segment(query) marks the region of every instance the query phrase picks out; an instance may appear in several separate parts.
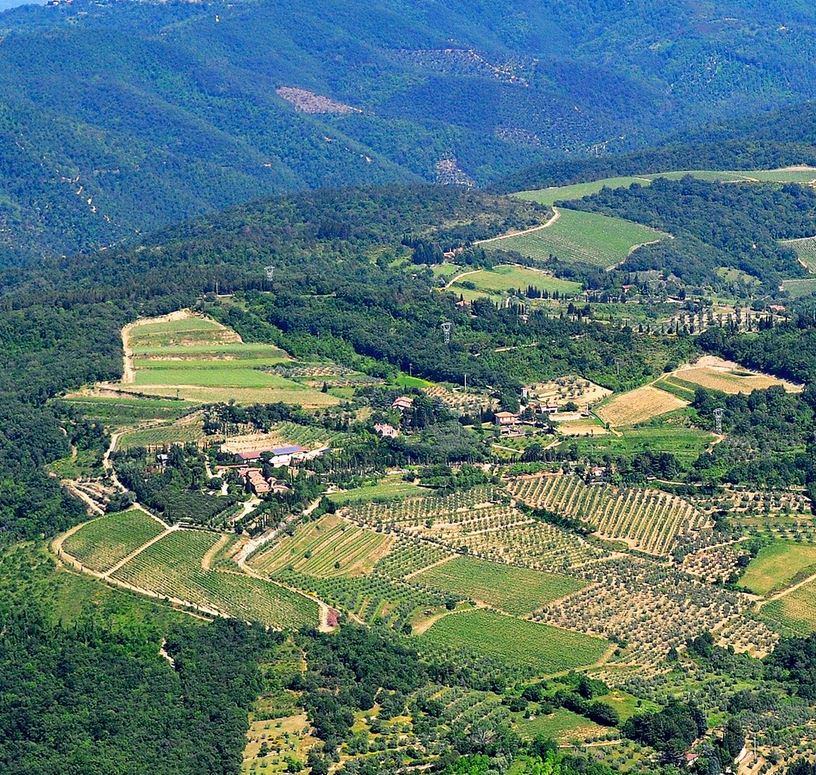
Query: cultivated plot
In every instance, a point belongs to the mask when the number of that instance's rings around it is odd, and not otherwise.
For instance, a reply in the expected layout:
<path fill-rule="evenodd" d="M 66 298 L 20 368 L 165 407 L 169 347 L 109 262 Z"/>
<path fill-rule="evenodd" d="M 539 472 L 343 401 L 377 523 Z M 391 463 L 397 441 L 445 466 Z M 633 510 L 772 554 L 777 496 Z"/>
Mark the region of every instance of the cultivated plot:
<path fill-rule="evenodd" d="M 596 414 L 604 421 L 615 427 L 633 425 L 644 422 L 658 416 L 687 406 L 688 402 L 672 394 L 651 385 L 647 385 L 627 392 L 613 396 L 597 410 Z"/>
<path fill-rule="evenodd" d="M 787 629 L 802 635 L 816 632 L 816 581 L 810 581 L 787 594 L 769 603 L 762 608 L 762 614 L 771 625 L 781 625 L 783 629 Z"/>
<path fill-rule="evenodd" d="M 235 332 L 211 319 L 181 311 L 165 318 L 139 321 L 125 328 L 123 335 L 126 355 L 123 382 L 108 387 L 124 392 L 183 399 L 199 403 L 224 402 L 234 400 L 239 403 L 270 403 L 279 401 L 313 408 L 337 404 L 338 398 L 275 373 L 275 367 L 291 361 L 278 347 L 266 344 L 244 344 Z"/>
<path fill-rule="evenodd" d="M 761 548 L 756 557 L 750 562 L 741 580 L 741 584 L 757 594 L 765 595 L 789 585 L 798 577 L 816 574 L 816 545 L 797 543 L 793 541 L 776 541 Z"/>
<path fill-rule="evenodd" d="M 393 539 L 382 534 L 360 528 L 334 515 L 326 515 L 317 521 L 300 525 L 292 536 L 286 536 L 269 549 L 252 558 L 251 565 L 259 570 L 270 574 L 285 568 L 308 575 L 320 577 L 365 575 L 371 571 L 378 560 L 386 554 Z"/>
<path fill-rule="evenodd" d="M 609 645 L 604 640 L 557 628 L 530 622 L 490 611 L 476 610 L 446 615 L 434 624 L 421 638 L 424 646 L 451 652 L 458 651 L 492 659 L 511 668 L 517 668 L 537 674 L 555 673 L 594 663 L 601 658 Z"/>
<path fill-rule="evenodd" d="M 69 555 L 91 570 L 101 573 L 105 573 L 130 554 L 149 541 L 162 533 L 166 529 L 160 522 L 139 509 L 131 509 L 126 511 L 103 516 L 84 525 L 77 531 L 66 538 L 61 548 Z"/>
<path fill-rule="evenodd" d="M 550 226 L 492 242 L 490 247 L 516 251 L 537 260 L 546 261 L 553 255 L 564 261 L 587 263 L 604 268 L 613 266 L 625 260 L 632 251 L 640 245 L 668 238 L 667 234 L 643 225 L 622 219 L 594 213 L 583 212 L 564 208 L 559 210 L 558 218 Z"/>
<path fill-rule="evenodd" d="M 797 167 L 766 170 L 731 171 L 699 170 L 675 171 L 660 173 L 651 173 L 639 176 L 625 176 L 613 177 L 570 185 L 519 192 L 513 196 L 547 205 L 551 205 L 558 201 L 568 201 L 580 199 L 596 193 L 605 188 L 628 188 L 635 184 L 647 186 L 657 179 L 680 179 L 689 176 L 708 181 L 735 182 L 766 182 L 811 184 L 816 182 L 816 168 L 808 167 Z"/>
<path fill-rule="evenodd" d="M 747 393 L 757 389 L 765 389 L 772 386 L 782 386 L 787 392 L 801 392 L 802 386 L 770 375 L 750 370 L 734 362 L 725 360 L 716 356 L 703 356 L 693 364 L 682 366 L 670 375 L 673 379 L 730 394 Z"/>
<path fill-rule="evenodd" d="M 557 278 L 543 271 L 516 265 L 499 265 L 490 269 L 484 269 L 473 272 L 467 272 L 451 284 L 450 289 L 467 297 L 498 295 L 504 295 L 511 290 L 519 290 L 523 292 L 530 286 L 541 291 L 556 292 L 563 296 L 574 296 L 582 291 L 581 283 Z"/>
<path fill-rule="evenodd" d="M 447 592 L 495 607 L 516 615 L 525 615 L 533 612 L 546 603 L 583 588 L 585 583 L 574 578 L 559 574 L 542 573 L 519 567 L 490 562 L 468 557 L 457 557 L 414 576 L 415 581 L 441 591 Z"/>
<path fill-rule="evenodd" d="M 205 610 L 246 620 L 259 622 L 277 628 L 295 628 L 317 624 L 318 619 L 317 604 L 306 597 L 274 584 L 237 572 L 208 570 L 203 567 L 204 558 L 220 540 L 220 534 L 191 530 L 175 530 L 151 545 L 130 560 L 113 574 L 114 579 L 137 588 L 193 604 Z"/>

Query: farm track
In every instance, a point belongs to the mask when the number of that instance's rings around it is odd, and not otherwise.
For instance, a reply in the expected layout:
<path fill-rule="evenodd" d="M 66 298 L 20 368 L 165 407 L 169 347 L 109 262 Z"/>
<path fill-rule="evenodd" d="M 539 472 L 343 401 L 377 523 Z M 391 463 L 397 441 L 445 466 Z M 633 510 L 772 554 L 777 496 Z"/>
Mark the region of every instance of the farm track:
<path fill-rule="evenodd" d="M 502 235 L 474 242 L 475 245 L 483 245 L 515 237 L 527 235 L 553 226 L 560 218 L 561 214 L 559 209 L 552 206 L 553 215 L 543 224 L 523 230 L 519 230 L 508 232 Z"/>
<path fill-rule="evenodd" d="M 760 607 L 766 603 L 774 602 L 784 597 L 811 583 L 816 582 L 816 573 L 814 573 L 787 588 L 780 591 L 774 594 L 770 597 L 761 601 Z"/>
<path fill-rule="evenodd" d="M 449 562 L 458 555 L 451 554 L 429 565 L 412 572 L 404 576 L 404 580 L 409 580 L 426 572 L 443 565 Z"/>

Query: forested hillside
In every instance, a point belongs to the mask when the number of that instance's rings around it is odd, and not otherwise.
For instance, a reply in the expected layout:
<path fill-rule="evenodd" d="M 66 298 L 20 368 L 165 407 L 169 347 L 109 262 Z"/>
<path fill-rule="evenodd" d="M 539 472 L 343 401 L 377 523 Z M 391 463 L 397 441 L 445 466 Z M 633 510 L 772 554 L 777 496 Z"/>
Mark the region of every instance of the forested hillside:
<path fill-rule="evenodd" d="M 803 3 L 729 3 L 712 9 L 684 0 L 665 3 L 610 4 L 518 1 L 506 4 L 368 2 L 294 4 L 271 0 L 198 4 L 102 3 L 80 0 L 50 8 L 24 7 L 0 16 L 0 252 L 6 264 L 26 255 L 92 249 L 194 215 L 274 193 L 311 187 L 435 179 L 481 183 L 548 159 L 626 150 L 695 124 L 813 98 L 814 9 Z"/>

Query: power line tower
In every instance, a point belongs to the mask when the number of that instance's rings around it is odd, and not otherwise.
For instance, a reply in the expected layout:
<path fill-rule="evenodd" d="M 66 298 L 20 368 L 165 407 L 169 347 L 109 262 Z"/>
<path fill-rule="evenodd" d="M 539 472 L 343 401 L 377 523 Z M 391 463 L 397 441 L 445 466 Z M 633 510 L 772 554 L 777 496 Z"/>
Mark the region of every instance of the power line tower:
<path fill-rule="evenodd" d="M 715 431 L 717 435 L 722 435 L 722 423 L 724 412 L 723 408 L 718 407 L 714 409 L 713 414 L 715 422 Z"/>
<path fill-rule="evenodd" d="M 265 267 L 265 279 L 268 287 L 271 287 L 274 280 L 275 269 L 275 265 L 269 265 Z"/>
<path fill-rule="evenodd" d="M 441 324 L 441 328 L 443 333 L 444 341 L 445 345 L 450 344 L 451 337 L 452 323 L 446 321 Z"/>

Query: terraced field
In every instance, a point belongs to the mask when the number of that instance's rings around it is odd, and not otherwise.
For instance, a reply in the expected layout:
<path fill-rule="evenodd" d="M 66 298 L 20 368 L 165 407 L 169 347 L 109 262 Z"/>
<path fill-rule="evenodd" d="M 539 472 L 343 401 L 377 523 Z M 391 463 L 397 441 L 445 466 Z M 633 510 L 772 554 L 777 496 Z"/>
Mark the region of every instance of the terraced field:
<path fill-rule="evenodd" d="M 489 247 L 511 250 L 540 261 L 547 261 L 552 254 L 564 261 L 587 263 L 604 268 L 615 265 L 626 259 L 632 250 L 639 245 L 669 237 L 665 233 L 624 219 L 561 208 L 559 218 L 551 226 L 524 234 L 509 237 L 490 243 Z"/>
<path fill-rule="evenodd" d="M 206 610 L 279 628 L 295 628 L 316 624 L 318 620 L 317 605 L 312 600 L 276 585 L 236 572 L 204 570 L 201 559 L 219 541 L 220 535 L 204 531 L 178 530 L 167 535 L 138 554 L 115 573 L 113 577 L 120 581 L 160 595 L 187 601 Z"/>
<path fill-rule="evenodd" d="M 583 520 L 595 526 L 598 534 L 605 538 L 624 541 L 633 548 L 658 556 L 670 553 L 678 536 L 700 529 L 708 523 L 706 517 L 685 500 L 656 490 L 633 488 L 624 491 L 609 485 L 586 485 L 578 477 L 558 475 L 521 477 L 512 481 L 507 487 L 517 498 L 532 507 L 543 509 Z"/>
<path fill-rule="evenodd" d="M 139 509 L 131 509 L 126 511 L 103 516 L 86 524 L 76 532 L 66 538 L 63 544 L 63 550 L 89 569 L 101 573 L 105 573 L 138 548 L 163 532 L 165 528 L 160 522 Z"/>
<path fill-rule="evenodd" d="M 563 671 L 594 663 L 603 655 L 608 645 L 604 640 L 561 629 L 533 623 L 490 611 L 476 610 L 471 612 L 455 613 L 444 617 L 435 623 L 422 637 L 425 647 L 452 652 L 468 652 L 493 659 L 510 667 L 541 675 Z"/>
<path fill-rule="evenodd" d="M 251 558 L 251 565 L 258 570 L 270 574 L 285 568 L 307 575 L 325 578 L 335 576 L 361 576 L 370 572 L 379 558 L 386 554 L 392 539 L 382 534 L 360 528 L 334 515 L 326 515 L 316 522 L 300 525 L 292 536 L 287 536 L 276 542 L 273 547 Z"/>
<path fill-rule="evenodd" d="M 151 395 L 181 398 L 195 402 L 216 402 L 234 400 L 240 403 L 269 402 L 281 401 L 311 407 L 320 407 L 337 403 L 337 398 L 273 373 L 275 365 L 291 362 L 289 357 L 276 346 L 264 344 L 244 344 L 235 332 L 210 319 L 182 312 L 167 319 L 151 319 L 138 322 L 127 328 L 125 334 L 132 355 L 122 383 L 111 386 L 116 389 Z"/>
<path fill-rule="evenodd" d="M 525 615 L 533 612 L 546 603 L 583 588 L 586 584 L 576 579 L 564 575 L 542 573 L 518 567 L 480 560 L 468 557 L 458 557 L 418 574 L 413 578 L 417 582 L 445 592 L 451 592 L 459 596 L 482 602 L 516 615 Z"/>

